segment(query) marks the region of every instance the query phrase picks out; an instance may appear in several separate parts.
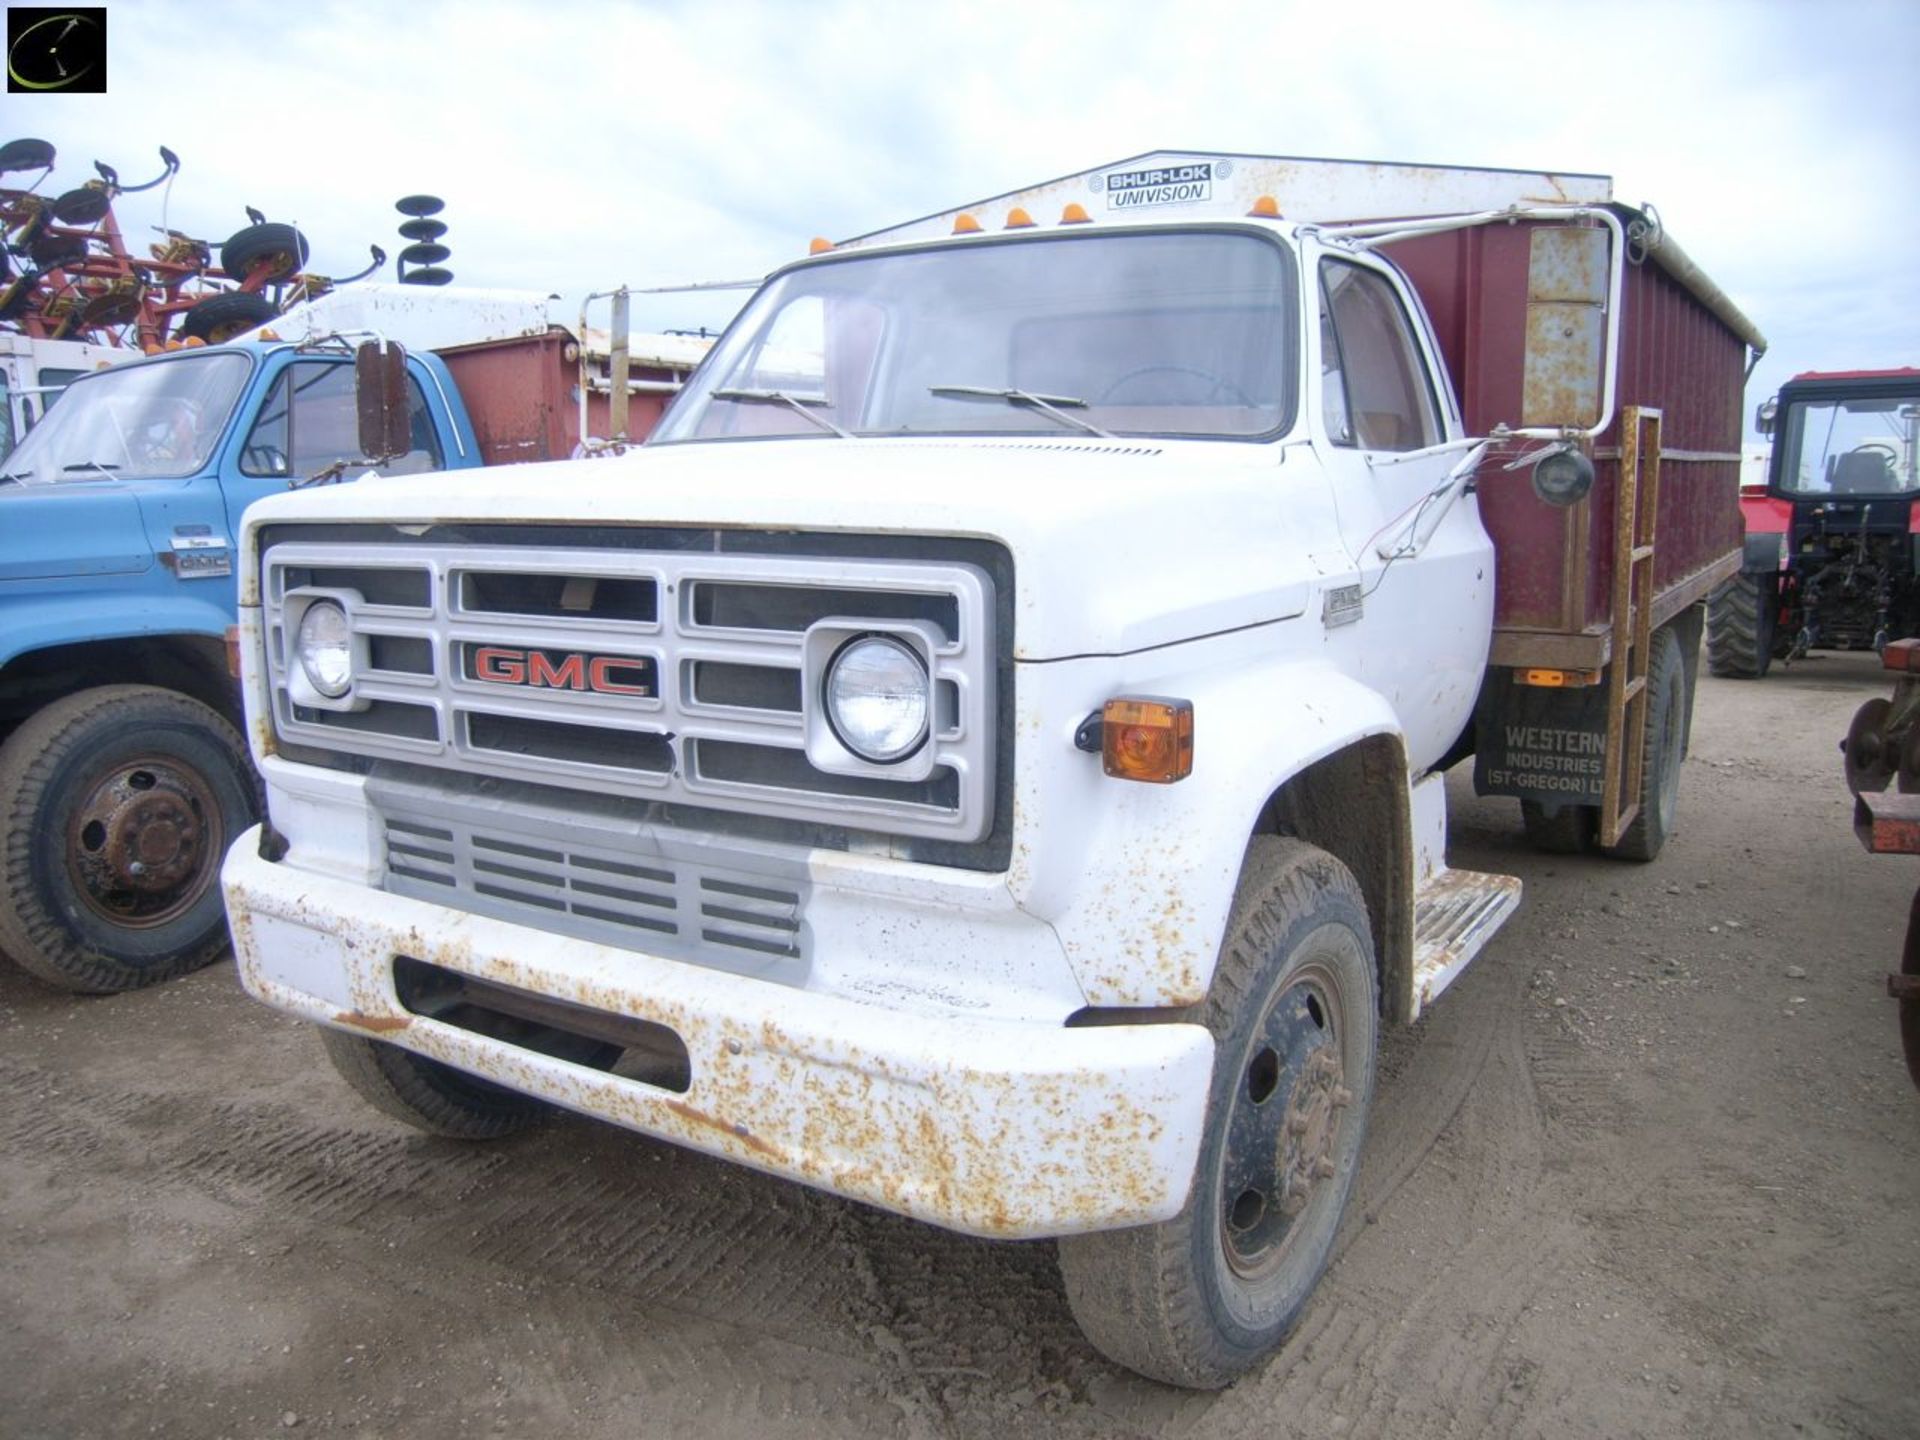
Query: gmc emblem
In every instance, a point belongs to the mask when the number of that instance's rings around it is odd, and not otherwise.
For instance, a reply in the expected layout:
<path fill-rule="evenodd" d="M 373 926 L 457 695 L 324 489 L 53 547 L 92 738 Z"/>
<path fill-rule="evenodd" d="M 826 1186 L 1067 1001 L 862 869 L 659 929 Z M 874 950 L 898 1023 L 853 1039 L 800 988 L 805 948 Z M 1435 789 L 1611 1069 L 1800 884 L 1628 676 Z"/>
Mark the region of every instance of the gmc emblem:
<path fill-rule="evenodd" d="M 620 656 L 483 646 L 468 648 L 468 677 L 482 682 L 529 688 L 553 689 L 607 695 L 651 697 L 655 694 L 655 662 L 649 657 Z"/>

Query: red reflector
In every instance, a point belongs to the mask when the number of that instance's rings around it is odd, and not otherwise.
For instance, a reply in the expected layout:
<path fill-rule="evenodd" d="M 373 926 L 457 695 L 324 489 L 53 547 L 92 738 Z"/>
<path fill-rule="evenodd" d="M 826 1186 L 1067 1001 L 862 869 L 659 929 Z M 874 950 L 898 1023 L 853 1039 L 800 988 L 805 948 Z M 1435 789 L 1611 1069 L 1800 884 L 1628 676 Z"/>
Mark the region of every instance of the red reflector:
<path fill-rule="evenodd" d="M 1920 673 L 1920 639 L 1904 639 L 1889 643 L 1881 654 L 1884 669 L 1904 673 Z"/>

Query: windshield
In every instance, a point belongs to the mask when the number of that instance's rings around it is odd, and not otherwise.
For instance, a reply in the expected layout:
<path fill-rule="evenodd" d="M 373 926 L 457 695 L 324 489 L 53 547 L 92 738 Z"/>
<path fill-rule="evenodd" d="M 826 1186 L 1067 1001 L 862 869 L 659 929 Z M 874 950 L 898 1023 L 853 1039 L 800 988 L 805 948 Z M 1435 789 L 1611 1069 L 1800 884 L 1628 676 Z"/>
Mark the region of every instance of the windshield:
<path fill-rule="evenodd" d="M 1294 267 L 1289 253 L 1269 236 L 1249 232 L 1185 231 L 1063 235 L 848 257 L 801 267 L 774 279 L 756 295 L 654 433 L 652 443 L 755 438 L 956 434 L 1155 435 L 1253 438 L 1281 432 L 1292 420 L 1296 341 Z"/>
<path fill-rule="evenodd" d="M 1910 394 L 1793 401 L 1785 407 L 1785 415 L 1778 432 L 1780 486 L 1786 493 L 1829 495 L 1891 495 L 1920 491 L 1920 386 Z"/>
<path fill-rule="evenodd" d="M 224 429 L 251 366 L 246 355 L 231 352 L 184 356 L 158 363 L 127 365 L 97 373 L 71 385 L 0 466 L 8 477 L 28 484 L 103 478 L 168 478 L 192 475 L 204 465 Z"/>

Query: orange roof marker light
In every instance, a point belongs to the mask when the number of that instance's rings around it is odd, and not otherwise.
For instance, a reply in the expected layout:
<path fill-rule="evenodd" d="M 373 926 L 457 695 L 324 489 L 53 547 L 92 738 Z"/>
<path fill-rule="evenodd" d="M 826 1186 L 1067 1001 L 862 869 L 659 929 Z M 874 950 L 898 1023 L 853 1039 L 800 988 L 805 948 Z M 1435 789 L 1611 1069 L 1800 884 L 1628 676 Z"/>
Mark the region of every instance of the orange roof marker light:
<path fill-rule="evenodd" d="M 955 218 L 952 233 L 956 235 L 981 233 L 982 228 L 978 220 L 971 213 L 961 212 Z"/>
<path fill-rule="evenodd" d="M 834 249 L 833 242 L 823 236 L 816 236 L 810 241 L 808 254 L 817 255 Z"/>
<path fill-rule="evenodd" d="M 1194 755 L 1193 707 L 1190 701 L 1152 697 L 1125 697 L 1108 700 L 1103 707 L 1101 728 L 1103 771 L 1109 777 L 1152 783 L 1172 783 L 1191 775 Z"/>
<path fill-rule="evenodd" d="M 1262 194 L 1256 198 L 1251 208 L 1247 213 L 1250 218 L 1263 218 L 1277 220 L 1283 218 L 1274 196 Z"/>
<path fill-rule="evenodd" d="M 1091 223 L 1091 218 L 1084 206 L 1077 202 L 1070 202 L 1063 209 L 1060 220 L 1060 224 L 1078 224 Z"/>
<path fill-rule="evenodd" d="M 1010 229 L 1030 228 L 1036 225 L 1030 214 L 1025 208 L 1016 206 L 1009 211 L 1003 228 Z"/>

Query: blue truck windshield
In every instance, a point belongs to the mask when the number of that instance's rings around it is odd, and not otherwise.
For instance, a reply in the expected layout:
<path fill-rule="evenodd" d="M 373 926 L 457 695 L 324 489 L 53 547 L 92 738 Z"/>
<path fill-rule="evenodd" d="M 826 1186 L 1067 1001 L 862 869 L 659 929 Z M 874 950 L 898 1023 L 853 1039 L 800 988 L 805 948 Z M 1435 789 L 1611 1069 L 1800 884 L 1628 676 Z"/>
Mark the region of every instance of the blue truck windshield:
<path fill-rule="evenodd" d="M 1268 235 L 1224 230 L 1060 235 L 963 243 L 920 251 L 849 255 L 787 271 L 759 291 L 652 437 L 654 444 L 767 437 L 1070 433 L 1251 438 L 1275 434 L 1291 422 L 1296 365 L 1294 264 L 1288 251 Z"/>
<path fill-rule="evenodd" d="M 205 465 L 224 430 L 250 370 L 251 360 L 243 354 L 210 352 L 113 368 L 75 382 L 0 465 L 14 481 L 45 484 L 111 478 L 176 478 L 194 474 Z"/>

